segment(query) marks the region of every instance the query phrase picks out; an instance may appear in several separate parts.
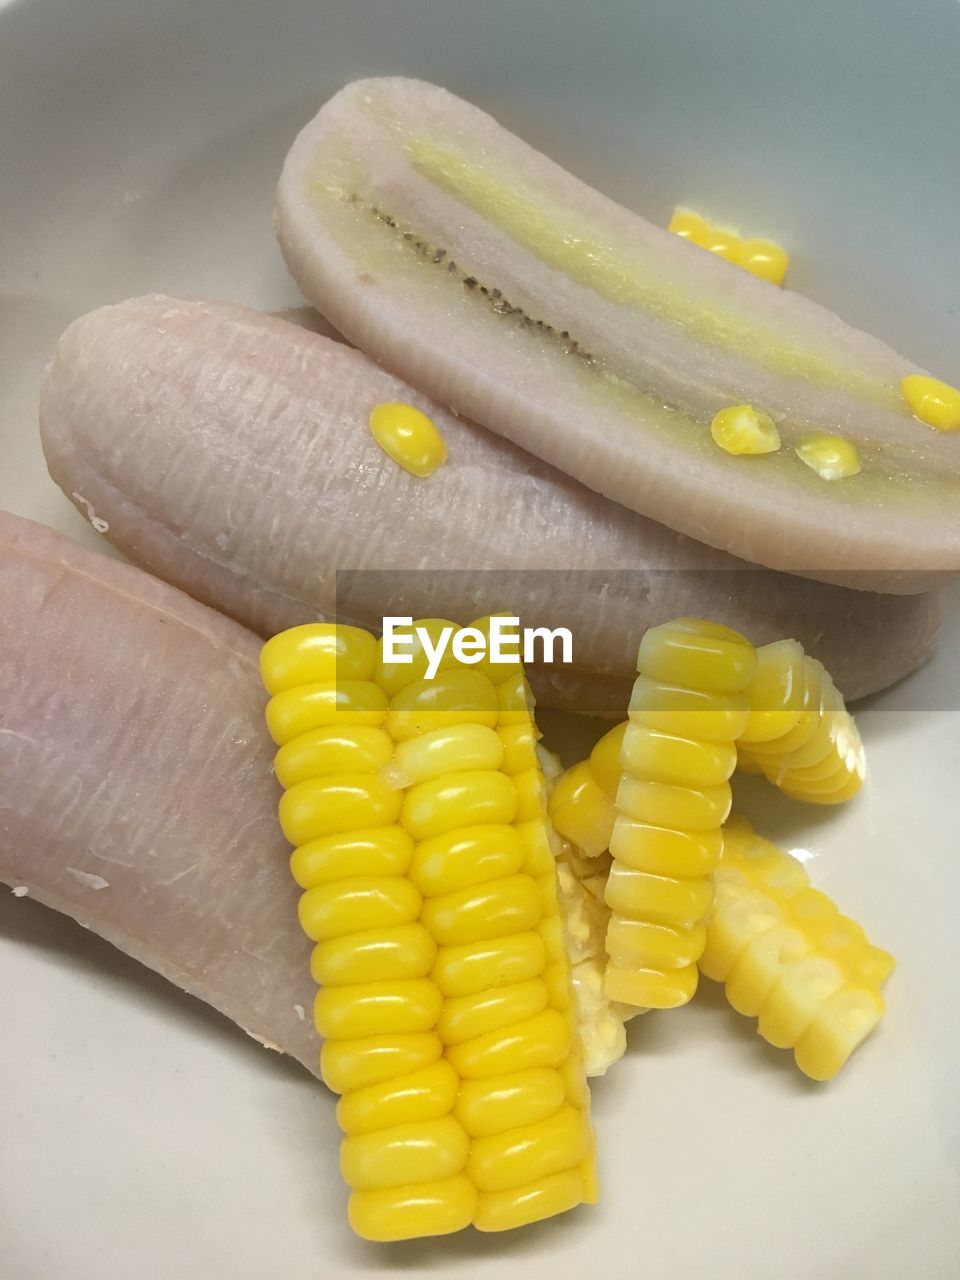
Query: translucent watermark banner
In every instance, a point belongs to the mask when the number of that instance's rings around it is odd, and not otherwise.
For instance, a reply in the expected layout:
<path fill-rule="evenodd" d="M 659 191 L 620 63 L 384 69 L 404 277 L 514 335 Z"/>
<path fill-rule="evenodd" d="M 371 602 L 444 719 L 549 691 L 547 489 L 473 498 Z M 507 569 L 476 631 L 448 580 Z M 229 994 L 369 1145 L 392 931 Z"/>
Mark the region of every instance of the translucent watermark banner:
<path fill-rule="evenodd" d="M 944 611 L 943 592 L 927 591 L 895 595 L 873 591 L 869 572 L 858 572 L 855 587 L 827 584 L 803 577 L 747 567 L 732 569 L 342 570 L 336 576 L 335 619 L 382 633 L 387 618 L 388 631 L 403 649 L 403 636 L 425 619 L 463 627 L 496 614 L 516 620 L 517 645 L 507 655 L 523 660 L 539 704 L 609 718 L 624 718 L 636 669 L 637 649 L 645 631 L 679 616 L 703 618 L 740 632 L 756 647 L 791 639 L 825 667 L 848 702 L 896 685 L 890 704 L 903 709 L 960 709 L 960 688 L 939 687 L 920 670 L 936 646 Z M 422 678 L 430 666 L 435 674 L 452 658 L 485 670 L 489 655 L 476 635 L 442 637 L 440 627 L 433 627 L 427 643 L 434 653 L 442 641 L 443 653 L 423 663 Z M 771 710 L 779 708 L 782 692 L 770 692 Z M 491 640 L 487 623 L 483 644 Z"/>

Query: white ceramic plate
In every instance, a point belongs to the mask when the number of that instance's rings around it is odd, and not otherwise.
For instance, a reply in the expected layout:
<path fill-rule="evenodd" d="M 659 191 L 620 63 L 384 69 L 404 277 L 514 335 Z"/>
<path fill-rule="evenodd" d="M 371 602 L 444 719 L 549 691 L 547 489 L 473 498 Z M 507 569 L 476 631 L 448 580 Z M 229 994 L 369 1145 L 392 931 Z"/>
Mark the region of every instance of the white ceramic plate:
<path fill-rule="evenodd" d="M 685 1011 L 635 1023 L 629 1057 L 593 1090 L 603 1188 L 601 1205 L 508 1237 L 463 1236 L 402 1246 L 369 1246 L 352 1238 L 345 1224 L 332 1099 L 300 1071 L 78 928 L 22 898 L 0 897 L 0 1274 L 12 1280 L 261 1280 L 266 1276 L 491 1275 L 813 1280 L 947 1280 L 960 1274 L 957 1063 L 960 1059 L 960 1005 L 954 993 L 960 866 L 956 853 L 960 623 L 952 620 L 936 662 L 862 713 L 872 775 L 866 795 L 838 815 L 811 814 L 750 789 L 744 801 L 788 847 L 810 850 L 812 875 L 899 957 L 885 1026 L 832 1086 L 809 1085 L 711 990 Z M 792 250 L 791 283 L 957 381 L 960 173 L 955 157 L 960 115 L 960 7 L 952 0 L 839 3 L 488 0 L 485 4 L 406 0 L 0 0 L 0 504 L 91 542 L 95 538 L 45 476 L 34 423 L 38 380 L 62 326 L 90 307 L 146 290 L 218 295 L 270 308 L 297 302 L 272 240 L 272 186 L 287 144 L 324 98 L 348 79 L 374 72 L 421 74 L 480 102 L 586 177 L 658 221 L 679 201 L 755 232 L 779 235 Z"/>

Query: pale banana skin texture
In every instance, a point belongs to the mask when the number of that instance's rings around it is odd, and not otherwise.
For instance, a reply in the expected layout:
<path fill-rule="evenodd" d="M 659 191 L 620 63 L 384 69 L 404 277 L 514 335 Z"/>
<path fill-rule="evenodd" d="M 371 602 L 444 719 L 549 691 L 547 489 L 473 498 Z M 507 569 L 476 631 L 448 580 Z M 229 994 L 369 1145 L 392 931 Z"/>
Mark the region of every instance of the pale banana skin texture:
<path fill-rule="evenodd" d="M 384 613 L 450 617 L 462 624 L 493 610 L 520 609 L 525 625 L 569 626 L 574 630 L 574 667 L 532 672 L 541 704 L 622 718 L 642 631 L 679 613 L 711 617 L 744 631 L 757 644 L 792 635 L 825 663 L 848 698 L 884 687 L 923 663 L 933 648 L 940 606 L 935 595 L 887 596 L 837 587 L 754 568 L 613 503 L 418 393 L 359 352 L 293 324 L 235 305 L 151 296 L 100 309 L 74 322 L 63 336 L 43 389 L 40 426 L 50 473 L 74 504 L 131 560 L 264 635 L 322 616 L 378 627 Z M 366 423 L 375 404 L 398 400 L 415 404 L 433 419 L 447 443 L 448 461 L 427 481 L 407 475 L 376 446 Z M 338 602 L 336 570 L 370 570 L 341 579 Z M 516 580 L 513 570 L 552 570 Z"/>
<path fill-rule="evenodd" d="M 258 673 L 258 640 L 240 626 L 133 567 L 93 553 L 44 527 L 0 512 L 0 881 L 79 921 L 182 988 L 220 1010 L 261 1043 L 292 1055 L 314 1074 L 319 1074 L 319 1046 L 312 1027 L 313 986 L 309 974 L 310 944 L 296 925 L 298 891 L 288 871 L 289 850 L 276 823 L 277 786 L 272 769 L 272 747 L 263 726 L 264 696 Z"/>
<path fill-rule="evenodd" d="M 873 570 L 877 589 L 908 593 L 927 589 L 938 573 L 960 572 L 960 434 L 938 432 L 913 418 L 899 387 L 903 376 L 923 372 L 917 365 L 798 294 L 776 288 L 615 204 L 506 131 L 490 116 L 439 87 L 403 77 L 355 81 L 336 94 L 304 128 L 288 154 L 277 189 L 277 232 L 287 265 L 306 296 L 346 337 L 400 377 L 614 500 L 684 533 L 757 564 L 842 583 L 861 570 Z M 710 440 L 710 422 L 718 410 L 748 402 L 774 417 L 785 447 L 761 459 L 732 458 Z M 794 451 L 807 435 L 841 435 L 856 445 L 861 473 L 831 484 L 808 470 Z"/>

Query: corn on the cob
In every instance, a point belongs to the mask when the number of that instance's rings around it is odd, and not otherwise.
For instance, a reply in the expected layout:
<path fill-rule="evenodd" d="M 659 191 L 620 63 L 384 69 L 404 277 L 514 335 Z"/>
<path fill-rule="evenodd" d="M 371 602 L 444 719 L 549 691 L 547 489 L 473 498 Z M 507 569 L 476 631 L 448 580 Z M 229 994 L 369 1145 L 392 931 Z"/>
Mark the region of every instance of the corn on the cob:
<path fill-rule="evenodd" d="M 806 654 L 796 641 L 784 640 L 758 648 L 756 672 L 745 692 L 751 710 L 738 744 L 739 766 L 762 772 L 770 781 L 791 797 L 817 804 L 844 803 L 861 788 L 865 772 L 864 753 L 857 728 L 829 674 L 819 662 Z"/>
<path fill-rule="evenodd" d="M 811 887 L 803 865 L 761 837 L 742 819 L 732 819 L 725 827 L 723 857 L 715 872 L 716 898 L 707 922 L 706 945 L 698 963 L 702 974 L 725 983 L 727 998 L 738 1012 L 759 1019 L 758 1032 L 773 1045 L 793 1048 L 798 1067 L 814 1080 L 830 1080 L 878 1023 L 886 1008 L 879 988 L 895 967 L 891 955 L 868 943 L 861 927 L 840 913 L 829 897 Z"/>
<path fill-rule="evenodd" d="M 491 1232 L 522 1225 L 597 1198 L 588 1099 L 572 1011 L 570 983 L 528 693 L 520 666 L 479 669 L 447 661 L 431 682 L 417 664 L 385 664 L 374 637 L 353 627 L 317 625 L 295 628 L 266 643 L 261 670 L 271 698 L 266 718 L 279 749 L 280 823 L 296 849 L 290 865 L 301 888 L 300 922 L 316 944 L 311 969 L 320 986 L 315 1007 L 323 1078 L 340 1098 L 341 1168 L 351 1191 L 348 1216 L 358 1234 L 379 1241 L 455 1231 L 469 1224 Z"/>
<path fill-rule="evenodd" d="M 704 944 L 704 920 L 712 901 L 711 873 L 719 860 L 722 846 L 721 827 L 729 812 L 731 797 L 728 780 L 736 764 L 735 742 L 747 722 L 747 704 L 742 692 L 755 674 L 756 651 L 740 633 L 706 621 L 681 618 L 648 631 L 639 645 L 638 672 L 620 750 L 621 777 L 616 800 L 617 814 L 610 845 L 613 861 L 604 896 L 612 912 L 607 934 L 606 996 L 640 1007 L 673 1008 L 690 1000 L 697 986 L 697 961 Z"/>

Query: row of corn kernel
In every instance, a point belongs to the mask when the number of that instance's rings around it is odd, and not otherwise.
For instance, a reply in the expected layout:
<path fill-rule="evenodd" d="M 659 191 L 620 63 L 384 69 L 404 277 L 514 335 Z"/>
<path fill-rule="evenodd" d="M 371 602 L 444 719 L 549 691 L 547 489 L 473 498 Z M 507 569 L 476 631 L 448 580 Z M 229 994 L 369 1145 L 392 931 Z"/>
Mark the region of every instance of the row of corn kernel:
<path fill-rule="evenodd" d="M 756 674 L 745 692 L 751 712 L 738 744 L 740 767 L 761 772 L 787 795 L 812 803 L 833 804 L 845 802 L 859 790 L 864 777 L 864 754 L 859 734 L 838 690 L 821 663 L 806 654 L 796 641 L 784 640 L 759 648 Z"/>
<path fill-rule="evenodd" d="M 707 922 L 706 945 L 698 965 L 706 976 L 725 983 L 726 994 L 733 1007 L 746 1016 L 759 1018 L 758 1032 L 775 1047 L 793 1047 L 798 1068 L 816 1081 L 833 1077 L 881 1019 L 885 1006 L 879 988 L 895 967 L 891 955 L 869 944 L 861 927 L 843 915 L 826 895 L 812 888 L 802 864 L 756 834 L 743 819 L 732 819 L 726 826 L 722 861 L 715 872 L 716 899 Z"/>
<path fill-rule="evenodd" d="M 590 1140 L 583 1083 L 572 1060 L 569 1018 L 549 1005 L 545 907 L 557 910 L 541 865 L 523 869 L 536 856 L 530 750 L 523 759 L 516 723 L 502 726 L 497 692 L 483 674 L 462 668 L 442 670 L 435 681 L 419 680 L 417 665 L 385 667 L 370 636 L 351 628 L 312 627 L 277 636 L 264 650 L 264 675 L 273 697 L 267 717 L 280 747 L 277 776 L 289 788 L 281 802 L 281 820 L 289 839 L 304 843 L 292 857 L 293 873 L 307 890 L 300 906 L 303 925 L 316 941 L 313 975 L 326 986 L 317 996 L 316 1021 L 325 1038 L 321 1068 L 328 1085 L 343 1093 L 337 1115 L 346 1133 L 340 1160 L 351 1191 L 350 1220 L 359 1234 L 382 1239 L 456 1230 L 473 1220 L 479 1228 L 499 1229 L 549 1215 L 591 1196 L 583 1180 Z M 502 768 L 509 748 L 522 764 L 516 784 Z"/>
<path fill-rule="evenodd" d="M 735 232 L 717 228 L 699 215 L 687 209 L 678 207 L 672 216 L 668 230 L 731 262 L 752 274 L 779 286 L 783 283 L 788 267 L 788 256 L 779 244 L 765 239 L 741 239 Z"/>
<path fill-rule="evenodd" d="M 606 995 L 640 1007 L 673 1008 L 690 1000 L 697 986 L 697 961 L 704 945 L 704 921 L 713 897 L 711 874 L 721 857 L 721 827 L 732 805 L 728 780 L 736 765 L 735 742 L 747 720 L 747 704 L 742 694 L 757 665 L 754 647 L 737 632 L 702 620 L 681 618 L 647 631 L 639 647 L 636 679 L 620 754 L 621 778 L 616 801 L 618 814 L 611 839 L 612 864 L 605 897 L 612 913 L 607 935 Z"/>

